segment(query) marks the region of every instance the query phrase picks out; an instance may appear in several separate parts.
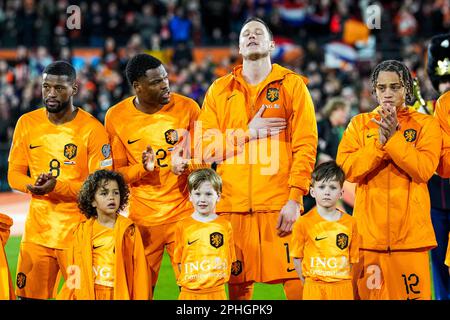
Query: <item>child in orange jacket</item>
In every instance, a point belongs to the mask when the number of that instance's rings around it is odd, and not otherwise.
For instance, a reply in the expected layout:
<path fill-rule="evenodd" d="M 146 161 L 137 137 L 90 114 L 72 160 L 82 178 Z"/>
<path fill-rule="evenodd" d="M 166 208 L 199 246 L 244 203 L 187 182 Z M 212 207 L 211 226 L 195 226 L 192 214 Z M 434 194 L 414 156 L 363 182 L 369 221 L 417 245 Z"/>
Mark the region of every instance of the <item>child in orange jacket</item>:
<path fill-rule="evenodd" d="M 149 300 L 151 292 L 142 240 L 139 231 L 132 221 L 118 213 L 125 208 L 128 201 L 129 191 L 128 187 L 120 173 L 106 170 L 98 170 L 89 176 L 80 190 L 78 201 L 79 208 L 89 219 L 79 224 L 74 234 L 74 241 L 67 254 L 68 261 L 67 280 L 58 298 L 74 300 Z"/>

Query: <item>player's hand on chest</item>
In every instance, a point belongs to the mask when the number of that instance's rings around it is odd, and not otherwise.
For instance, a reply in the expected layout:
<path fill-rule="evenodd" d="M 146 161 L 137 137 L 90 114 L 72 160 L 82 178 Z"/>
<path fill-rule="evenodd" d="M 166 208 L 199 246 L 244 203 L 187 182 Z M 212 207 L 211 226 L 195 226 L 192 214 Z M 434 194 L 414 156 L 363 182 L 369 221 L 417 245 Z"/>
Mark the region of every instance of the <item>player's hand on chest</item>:
<path fill-rule="evenodd" d="M 188 131 L 185 129 L 180 129 L 177 124 L 167 124 L 163 126 L 150 126 L 133 131 L 135 132 L 130 132 L 123 142 L 125 145 L 129 156 L 133 157 L 135 161 L 139 162 L 143 151 L 149 146 L 151 147 L 155 155 L 155 165 L 161 168 L 169 167 L 171 154 L 175 146 L 184 136 L 188 136 Z"/>

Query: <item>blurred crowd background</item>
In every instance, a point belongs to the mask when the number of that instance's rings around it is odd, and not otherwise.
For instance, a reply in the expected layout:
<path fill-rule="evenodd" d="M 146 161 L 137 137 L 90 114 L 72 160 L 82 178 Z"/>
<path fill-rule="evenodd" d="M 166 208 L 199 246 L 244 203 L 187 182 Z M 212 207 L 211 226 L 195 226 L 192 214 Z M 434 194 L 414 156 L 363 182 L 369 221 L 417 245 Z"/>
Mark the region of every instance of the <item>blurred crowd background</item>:
<path fill-rule="evenodd" d="M 274 0 L 144 0 L 96 1 L 0 0 L 0 191 L 10 190 L 6 178 L 8 154 L 15 124 L 20 115 L 41 107 L 41 73 L 46 65 L 55 60 L 63 59 L 71 62 L 77 68 L 80 91 L 73 102 L 103 121 L 107 109 L 131 93 L 124 75 L 124 68 L 129 58 L 137 53 L 145 51 L 161 58 L 169 72 L 172 90 L 191 97 L 201 105 L 205 92 L 214 79 L 227 73 L 240 61 L 237 47 L 239 31 L 245 19 L 251 16 L 258 16 L 267 22 L 273 33 L 277 48 L 273 53 L 273 61 L 308 77 L 308 86 L 316 108 L 320 136 L 319 145 L 321 160 L 333 158 L 342 133 L 351 116 L 373 109 L 376 105 L 371 91 L 370 70 L 383 59 L 397 59 L 406 63 L 415 77 L 419 79 L 422 95 L 426 100 L 438 97 L 425 72 L 426 46 L 433 35 L 450 31 L 450 0 L 398 1 L 338 0 Z M 66 28 L 69 5 L 77 5 L 81 10 L 81 28 L 73 30 Z M 228 53 L 219 59 L 213 53 L 196 60 L 194 51 L 204 48 L 226 48 Z M 81 49 L 98 49 L 94 55 L 76 55 Z"/>

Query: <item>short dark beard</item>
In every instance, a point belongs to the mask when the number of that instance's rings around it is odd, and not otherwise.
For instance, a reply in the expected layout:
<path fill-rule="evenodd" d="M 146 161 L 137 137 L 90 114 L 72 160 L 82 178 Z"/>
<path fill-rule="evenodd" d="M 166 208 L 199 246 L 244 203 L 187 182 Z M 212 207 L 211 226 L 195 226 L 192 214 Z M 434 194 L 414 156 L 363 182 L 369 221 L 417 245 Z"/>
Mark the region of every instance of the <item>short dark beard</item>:
<path fill-rule="evenodd" d="M 59 104 L 59 106 L 55 109 L 50 109 L 47 105 L 45 101 L 45 99 L 43 102 L 46 108 L 47 112 L 52 113 L 60 113 L 62 111 L 67 109 L 71 104 L 71 103 L 70 99 L 66 101 Z"/>
<path fill-rule="evenodd" d="M 263 58 L 267 57 L 270 53 L 271 52 L 268 52 L 263 54 L 261 53 L 253 53 L 247 56 L 246 59 L 248 60 L 255 61 L 260 59 Z"/>

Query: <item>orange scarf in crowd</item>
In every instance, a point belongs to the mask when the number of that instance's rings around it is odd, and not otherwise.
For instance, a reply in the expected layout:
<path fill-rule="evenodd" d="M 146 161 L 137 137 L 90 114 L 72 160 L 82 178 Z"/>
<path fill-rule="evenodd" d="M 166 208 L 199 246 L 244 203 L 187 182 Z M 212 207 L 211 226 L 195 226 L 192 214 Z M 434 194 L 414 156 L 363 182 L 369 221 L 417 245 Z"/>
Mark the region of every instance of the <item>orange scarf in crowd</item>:
<path fill-rule="evenodd" d="M 0 300 L 14 300 L 16 299 L 8 266 L 8 264 L 4 248 L 9 237 L 10 232 L 10 228 L 13 224 L 13 221 L 10 217 L 0 213 Z"/>
<path fill-rule="evenodd" d="M 131 220 L 123 216 L 118 215 L 114 228 L 115 250 L 115 255 L 114 300 L 150 300 L 151 294 L 150 280 L 149 280 L 145 255 L 141 237 L 138 229 Z M 73 273 L 69 272 L 68 278 L 57 298 L 63 300 L 95 300 L 93 268 L 92 259 L 92 248 L 93 224 L 96 219 L 92 218 L 80 223 L 74 234 L 74 241 L 67 254 L 68 258 L 68 266 L 74 265 L 79 267 L 79 281 L 73 277 L 77 277 L 77 272 Z"/>

